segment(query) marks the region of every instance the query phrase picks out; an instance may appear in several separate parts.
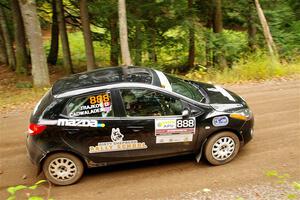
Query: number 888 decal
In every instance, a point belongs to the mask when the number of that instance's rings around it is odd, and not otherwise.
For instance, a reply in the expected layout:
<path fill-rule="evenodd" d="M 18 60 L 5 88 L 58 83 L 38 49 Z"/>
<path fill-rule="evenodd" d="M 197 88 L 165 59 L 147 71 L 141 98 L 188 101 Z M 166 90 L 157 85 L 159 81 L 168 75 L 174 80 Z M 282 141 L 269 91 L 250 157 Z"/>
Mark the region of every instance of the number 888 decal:
<path fill-rule="evenodd" d="M 176 128 L 194 128 L 195 126 L 195 120 L 193 119 L 177 119 L 176 122 Z"/>
<path fill-rule="evenodd" d="M 102 104 L 101 103 L 106 107 L 110 106 L 110 94 L 108 93 L 103 93 L 96 96 L 93 96 L 89 97 L 90 103 L 90 105 L 98 104 Z"/>

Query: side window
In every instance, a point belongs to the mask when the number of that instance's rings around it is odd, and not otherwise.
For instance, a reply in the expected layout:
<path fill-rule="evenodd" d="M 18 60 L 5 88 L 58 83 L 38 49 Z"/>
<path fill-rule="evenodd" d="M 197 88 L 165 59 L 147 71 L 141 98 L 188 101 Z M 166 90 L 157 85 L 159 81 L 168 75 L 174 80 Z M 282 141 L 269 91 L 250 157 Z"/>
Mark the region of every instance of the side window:
<path fill-rule="evenodd" d="M 183 108 L 181 101 L 179 100 L 164 94 L 153 90 L 143 89 L 121 89 L 121 93 L 123 100 L 125 111 L 127 116 L 162 116 L 181 115 Z"/>
<path fill-rule="evenodd" d="M 113 115 L 111 96 L 110 92 L 108 91 L 104 91 L 106 92 L 101 92 L 97 94 L 89 95 L 73 98 L 67 105 L 65 109 L 64 114 L 65 114 L 70 117 L 112 117 Z"/>

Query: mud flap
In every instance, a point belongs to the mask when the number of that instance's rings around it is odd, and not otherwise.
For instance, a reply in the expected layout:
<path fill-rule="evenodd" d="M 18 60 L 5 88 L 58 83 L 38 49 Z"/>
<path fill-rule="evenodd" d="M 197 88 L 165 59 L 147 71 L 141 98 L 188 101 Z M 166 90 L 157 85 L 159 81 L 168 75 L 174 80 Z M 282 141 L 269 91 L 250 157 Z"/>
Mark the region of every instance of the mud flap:
<path fill-rule="evenodd" d="M 202 144 L 198 154 L 196 154 L 195 158 L 197 163 L 199 163 L 201 159 L 202 155 L 203 148 L 207 140 L 207 137 L 204 142 Z"/>
<path fill-rule="evenodd" d="M 45 158 L 47 155 L 47 153 L 49 153 L 48 151 L 46 154 L 45 152 L 39 161 L 38 165 L 37 166 L 37 170 L 36 177 L 37 177 L 41 174 L 42 170 L 42 168 L 43 162 Z"/>
<path fill-rule="evenodd" d="M 42 170 L 42 168 L 40 164 L 37 168 L 36 173 L 36 177 L 37 177 L 41 174 Z"/>

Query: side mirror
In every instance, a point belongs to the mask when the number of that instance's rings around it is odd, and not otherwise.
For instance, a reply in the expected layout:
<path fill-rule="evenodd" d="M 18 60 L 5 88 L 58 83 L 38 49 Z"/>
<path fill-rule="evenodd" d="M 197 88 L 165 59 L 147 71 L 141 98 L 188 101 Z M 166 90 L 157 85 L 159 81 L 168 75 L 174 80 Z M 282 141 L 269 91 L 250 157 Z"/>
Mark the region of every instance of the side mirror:
<path fill-rule="evenodd" d="M 190 115 L 190 110 L 188 109 L 184 109 L 182 112 L 182 117 L 185 118 L 189 117 Z"/>

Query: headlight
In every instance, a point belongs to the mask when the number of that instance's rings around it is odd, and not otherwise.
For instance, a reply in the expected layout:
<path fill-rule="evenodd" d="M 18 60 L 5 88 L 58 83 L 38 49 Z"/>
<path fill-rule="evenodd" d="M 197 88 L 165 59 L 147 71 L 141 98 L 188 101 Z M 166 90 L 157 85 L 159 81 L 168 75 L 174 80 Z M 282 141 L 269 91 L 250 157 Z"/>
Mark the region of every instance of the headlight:
<path fill-rule="evenodd" d="M 252 117 L 252 111 L 251 113 L 250 109 L 240 109 L 242 110 L 234 111 L 236 112 L 230 114 L 231 119 L 232 118 L 246 121 L 251 119 Z"/>

